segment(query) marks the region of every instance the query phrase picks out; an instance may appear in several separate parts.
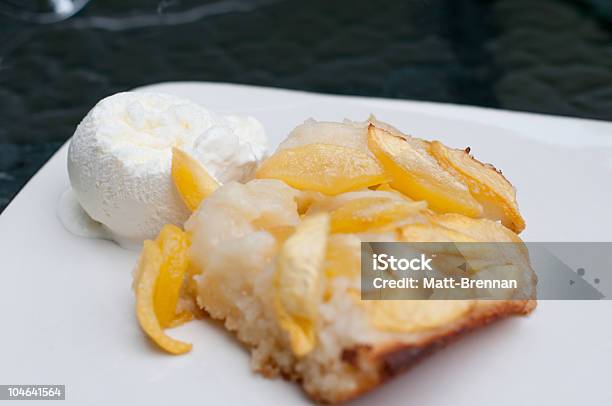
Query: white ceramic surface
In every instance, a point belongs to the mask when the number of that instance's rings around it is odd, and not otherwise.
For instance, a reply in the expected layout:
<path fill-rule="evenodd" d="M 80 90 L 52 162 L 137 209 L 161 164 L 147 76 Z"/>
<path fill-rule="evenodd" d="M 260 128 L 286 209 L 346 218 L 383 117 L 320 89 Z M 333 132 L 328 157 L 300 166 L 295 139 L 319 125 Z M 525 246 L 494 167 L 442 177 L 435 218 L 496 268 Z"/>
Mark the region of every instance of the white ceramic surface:
<path fill-rule="evenodd" d="M 0 216 L 1 271 L 0 288 L 0 384 L 67 384 L 67 403 L 76 405 L 141 404 L 261 405 L 309 403 L 295 385 L 278 380 L 268 380 L 250 372 L 248 355 L 225 330 L 209 322 L 195 322 L 171 331 L 175 336 L 194 343 L 194 352 L 177 358 L 160 353 L 147 342 L 135 321 L 131 276 L 137 253 L 124 250 L 108 241 L 78 238 L 65 230 L 56 217 L 57 200 L 68 185 L 65 145 L 34 177 Z M 529 241 L 612 241 L 612 123 L 554 117 L 439 104 L 323 95 L 234 85 L 199 83 L 166 83 L 145 88 L 185 96 L 216 110 L 251 114 L 263 122 L 271 139 L 276 145 L 294 126 L 310 116 L 321 120 L 364 119 L 371 113 L 416 136 L 439 139 L 455 147 L 470 146 L 479 159 L 496 164 L 518 189 L 519 204 L 529 226 L 522 236 Z M 352 404 L 427 405 L 539 405 L 612 404 L 612 392 L 609 386 L 612 368 L 612 302 L 547 302 L 541 302 L 532 317 L 508 319 L 472 334 L 436 354 L 393 381 Z"/>

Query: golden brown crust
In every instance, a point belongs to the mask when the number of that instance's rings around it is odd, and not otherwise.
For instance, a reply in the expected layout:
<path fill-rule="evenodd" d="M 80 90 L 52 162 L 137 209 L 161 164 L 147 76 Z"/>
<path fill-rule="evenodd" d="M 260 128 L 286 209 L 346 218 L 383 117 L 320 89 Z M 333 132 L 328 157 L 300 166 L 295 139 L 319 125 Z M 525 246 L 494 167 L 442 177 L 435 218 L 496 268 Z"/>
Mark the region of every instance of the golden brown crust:
<path fill-rule="evenodd" d="M 467 333 L 492 322 L 513 315 L 528 315 L 537 305 L 536 300 L 523 300 L 521 301 L 497 301 L 493 304 L 489 301 L 483 301 L 477 304 L 475 310 L 466 318 L 451 328 L 441 332 L 435 336 L 431 336 L 419 343 L 388 343 L 377 346 L 361 345 L 351 348 L 344 349 L 340 358 L 356 370 L 358 386 L 353 392 L 339 393 L 332 398 L 321 393 L 309 393 L 310 397 L 319 403 L 340 403 L 357 397 L 371 390 L 408 369 L 422 359 L 452 342 Z M 369 365 L 372 372 L 364 372 L 363 365 Z"/>

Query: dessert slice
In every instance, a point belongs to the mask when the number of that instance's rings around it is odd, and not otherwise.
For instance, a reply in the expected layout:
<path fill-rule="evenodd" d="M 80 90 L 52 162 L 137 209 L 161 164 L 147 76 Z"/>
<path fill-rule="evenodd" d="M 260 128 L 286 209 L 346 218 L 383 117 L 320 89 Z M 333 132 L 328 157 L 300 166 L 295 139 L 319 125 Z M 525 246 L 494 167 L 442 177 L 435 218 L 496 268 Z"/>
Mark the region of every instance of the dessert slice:
<path fill-rule="evenodd" d="M 311 120 L 298 127 L 260 167 L 256 179 L 244 184 L 232 182 L 218 186 L 186 161 L 176 163 L 181 175 L 173 177 L 184 199 L 194 197 L 192 206 L 197 208 L 185 225 L 185 231 L 167 228 L 155 242 L 147 241 L 136 276 L 139 321 L 147 334 L 164 349 L 175 354 L 187 352 L 190 347 L 165 335 L 162 329 L 197 315 L 197 310 L 183 304 L 190 303 L 222 322 L 252 352 L 251 368 L 269 377 L 281 376 L 299 382 L 309 396 L 318 401 L 335 403 L 350 399 L 373 388 L 464 333 L 494 320 L 516 314 L 528 314 L 535 306 L 535 276 L 531 268 L 527 251 L 516 233 L 525 228 L 516 203 L 514 189 L 494 168 L 478 163 L 466 153 L 407 136 L 387 125 L 375 122 L 319 123 Z M 499 289 L 468 289 L 464 295 L 437 288 L 417 289 L 402 300 L 368 300 L 372 291 L 362 288 L 361 253 L 363 242 L 440 243 L 422 248 L 435 250 L 437 264 L 432 273 L 454 276 L 458 265 L 455 252 L 447 251 L 448 242 L 477 244 L 465 251 L 473 280 L 509 275 L 519 281 L 518 287 Z M 177 288 L 176 277 L 185 277 L 182 289 Z M 484 242 L 500 242 L 502 246 L 477 245 Z"/>
<path fill-rule="evenodd" d="M 253 369 L 269 377 L 282 376 L 300 383 L 313 400 L 334 403 L 347 400 L 373 388 L 467 331 L 508 315 L 529 313 L 535 306 L 530 291 L 513 290 L 504 292 L 503 300 L 361 300 L 361 241 L 520 241 L 513 232 L 490 220 L 434 213 L 423 204 L 407 201 L 397 192 L 366 191 L 348 193 L 330 197 L 322 196 L 311 204 L 300 217 L 297 203 L 303 193 L 277 180 L 255 180 L 243 185 L 234 183 L 223 185 L 202 203 L 199 210 L 185 225 L 192 238 L 190 258 L 201 273 L 196 276 L 198 304 L 212 317 L 223 321 L 251 351 Z M 488 262 L 474 272 L 491 272 L 502 266 L 515 266 L 516 278 L 533 282 L 533 274 L 525 252 L 515 244 L 516 263 Z M 423 291 L 421 298 L 446 298 L 438 292 Z M 405 209 L 396 209 L 389 201 L 409 204 Z"/>

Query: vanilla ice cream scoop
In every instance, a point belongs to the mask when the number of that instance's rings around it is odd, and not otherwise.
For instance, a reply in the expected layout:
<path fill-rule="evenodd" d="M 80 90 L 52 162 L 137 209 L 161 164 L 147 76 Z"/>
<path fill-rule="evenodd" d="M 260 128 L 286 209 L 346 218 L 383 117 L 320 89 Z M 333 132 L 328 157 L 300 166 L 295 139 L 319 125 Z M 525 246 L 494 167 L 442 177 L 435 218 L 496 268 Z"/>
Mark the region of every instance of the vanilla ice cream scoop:
<path fill-rule="evenodd" d="M 68 171 L 74 195 L 85 212 L 94 220 L 102 224 L 112 239 L 125 246 L 139 244 L 142 240 L 154 238 L 163 225 L 169 223 L 181 225 L 190 214 L 174 187 L 171 177 L 172 147 L 180 147 L 200 161 L 210 174 L 220 182 L 245 180 L 266 153 L 266 136 L 262 125 L 255 118 L 231 115 L 227 116 L 214 113 L 193 102 L 170 95 L 134 92 L 114 94 L 102 100 L 90 111 L 77 128 L 69 146 L 68 157 Z"/>

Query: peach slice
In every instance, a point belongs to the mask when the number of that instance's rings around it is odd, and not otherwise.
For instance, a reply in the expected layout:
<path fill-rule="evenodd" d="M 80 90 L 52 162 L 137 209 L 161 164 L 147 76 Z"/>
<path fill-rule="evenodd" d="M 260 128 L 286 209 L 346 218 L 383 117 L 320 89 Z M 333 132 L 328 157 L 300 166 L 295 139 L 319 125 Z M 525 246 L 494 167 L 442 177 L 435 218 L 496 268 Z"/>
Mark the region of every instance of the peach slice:
<path fill-rule="evenodd" d="M 296 356 L 303 356 L 313 349 L 316 341 L 315 330 L 318 312 L 317 306 L 321 296 L 321 279 L 323 272 L 329 228 L 329 216 L 322 213 L 304 219 L 297 227 L 295 233 L 288 238 L 281 247 L 277 262 L 277 268 L 274 280 L 274 305 L 278 322 L 281 328 L 288 333 L 291 348 Z"/>
<path fill-rule="evenodd" d="M 178 320 L 188 319 L 187 315 L 177 315 L 176 310 L 180 293 L 189 263 L 187 253 L 189 246 L 189 235 L 174 225 L 165 225 L 160 232 L 157 238 L 157 242 L 162 252 L 163 261 L 160 268 L 155 288 L 154 297 L 154 306 L 157 317 L 162 328 L 178 325 Z"/>
<path fill-rule="evenodd" d="M 256 174 L 256 178 L 269 178 L 278 179 L 297 189 L 321 192 L 328 195 L 333 195 L 353 190 L 361 189 L 385 182 L 387 178 L 383 170 L 375 159 L 366 152 L 356 149 L 337 145 L 314 143 L 293 148 L 280 150 L 263 162 Z"/>
<path fill-rule="evenodd" d="M 418 213 L 426 208 L 427 204 L 423 201 L 417 202 L 413 202 L 402 199 L 379 197 L 367 197 L 349 201 L 335 210 L 331 212 L 331 233 L 357 233 L 385 226 L 391 223 L 405 219 L 410 216 Z"/>
<path fill-rule="evenodd" d="M 184 203 L 191 211 L 195 211 L 199 206 L 202 200 L 219 187 L 219 183 L 212 177 L 200 162 L 195 159 L 186 152 L 178 148 L 172 148 L 172 168 L 171 172 L 174 183 Z"/>
<path fill-rule="evenodd" d="M 141 327 L 148 336 L 160 347 L 169 353 L 177 355 L 191 351 L 192 345 L 172 338 L 165 334 L 156 315 L 154 301 L 155 289 L 160 271 L 164 262 L 162 250 L 156 241 L 147 240 L 144 243 L 142 252 L 136 274 L 135 284 L 136 296 L 136 313 Z"/>
<path fill-rule="evenodd" d="M 470 156 L 469 151 L 448 148 L 438 141 L 433 141 L 431 145 L 430 152 L 442 167 L 453 174 L 467 185 L 471 193 L 484 208 L 484 217 L 501 221 L 505 226 L 518 233 L 525 229 L 525 221 L 519 213 L 515 188 L 494 167 L 484 164 Z"/>
<path fill-rule="evenodd" d="M 370 124 L 368 138 L 368 144 L 371 150 L 382 165 L 392 178 L 391 187 L 403 193 L 414 200 L 425 200 L 432 210 L 440 212 L 455 212 L 471 217 L 480 217 L 483 212 L 483 208 L 470 193 L 467 187 L 439 165 L 436 160 L 429 155 L 427 142 L 419 139 L 393 133 Z"/>

